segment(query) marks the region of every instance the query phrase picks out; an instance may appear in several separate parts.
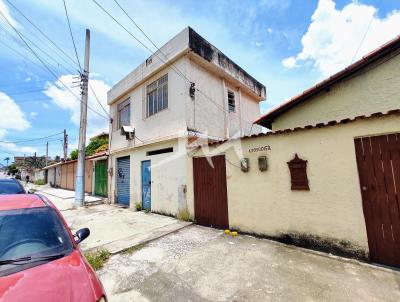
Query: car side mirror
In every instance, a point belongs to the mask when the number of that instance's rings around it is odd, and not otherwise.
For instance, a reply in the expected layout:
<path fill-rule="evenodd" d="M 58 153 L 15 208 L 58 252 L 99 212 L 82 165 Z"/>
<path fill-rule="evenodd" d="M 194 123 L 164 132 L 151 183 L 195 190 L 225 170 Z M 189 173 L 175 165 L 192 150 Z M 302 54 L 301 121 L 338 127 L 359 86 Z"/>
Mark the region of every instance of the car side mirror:
<path fill-rule="evenodd" d="M 90 234 L 90 230 L 87 228 L 82 228 L 77 231 L 75 235 L 77 239 L 75 239 L 76 243 L 78 243 L 78 244 L 87 238 Z"/>

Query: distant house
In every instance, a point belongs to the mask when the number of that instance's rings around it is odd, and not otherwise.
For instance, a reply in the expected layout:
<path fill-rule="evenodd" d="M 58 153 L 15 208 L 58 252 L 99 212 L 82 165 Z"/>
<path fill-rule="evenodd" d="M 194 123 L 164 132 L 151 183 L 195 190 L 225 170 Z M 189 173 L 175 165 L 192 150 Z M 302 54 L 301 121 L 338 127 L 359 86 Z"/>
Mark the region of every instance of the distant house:
<path fill-rule="evenodd" d="M 188 161 L 187 200 L 189 211 L 199 224 L 235 229 L 338 254 L 344 254 L 388 265 L 400 267 L 400 89 L 399 81 L 400 58 L 400 36 L 367 55 L 358 61 L 279 106 L 258 119 L 256 123 L 274 131 L 227 141 L 212 143 L 194 153 L 192 161 Z"/>
<path fill-rule="evenodd" d="M 247 135 L 260 132 L 261 127 L 251 123 L 261 115 L 259 103 L 267 98 L 265 86 L 251 76 L 223 53 L 193 30 L 189 26 L 170 40 L 154 54 L 115 85 L 108 93 L 108 101 L 113 122 L 110 127 L 110 159 L 109 163 L 110 175 L 109 181 L 111 202 L 133 207 L 137 204 L 148 210 L 176 215 L 180 210 L 186 209 L 187 149 L 199 139 L 206 141 L 218 141 L 237 136 Z"/>
<path fill-rule="evenodd" d="M 107 183 L 108 156 L 106 151 L 98 153 L 91 156 L 86 157 L 85 164 L 85 192 L 94 195 L 107 197 L 108 188 Z M 54 187 L 71 190 L 75 190 L 75 186 L 77 166 L 77 160 L 70 160 L 68 161 L 56 163 L 43 168 L 45 181 L 51 186 Z"/>

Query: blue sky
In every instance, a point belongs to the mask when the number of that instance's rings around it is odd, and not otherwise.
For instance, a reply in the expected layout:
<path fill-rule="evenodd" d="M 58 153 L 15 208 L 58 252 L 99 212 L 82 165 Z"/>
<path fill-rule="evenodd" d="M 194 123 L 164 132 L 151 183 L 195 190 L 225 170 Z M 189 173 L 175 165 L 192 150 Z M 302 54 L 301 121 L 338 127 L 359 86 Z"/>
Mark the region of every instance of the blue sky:
<path fill-rule="evenodd" d="M 192 27 L 261 82 L 267 87 L 267 101 L 262 104 L 261 111 L 265 112 L 340 69 L 400 33 L 400 2 L 396 0 L 334 1 L 330 0 L 310 1 L 288 0 L 240 1 L 230 0 L 198 1 L 194 0 L 176 1 L 137 1 L 119 0 L 121 5 L 158 45 L 162 45 L 188 25 Z M 23 45 L 6 21 L 0 17 L 0 59 L 1 65 L 0 90 L 0 161 L 9 156 L 37 153 L 44 154 L 46 140 L 17 143 L 12 142 L 47 136 L 60 132 L 65 128 L 69 134 L 71 147 L 77 144 L 79 104 L 64 88 L 55 84 L 58 78 L 70 85 L 76 68 L 73 62 L 47 41 L 5 0 L 0 0 L 0 9 L 9 21 L 26 37 L 30 39 L 28 43 L 50 65 L 57 78 L 41 67 L 41 65 Z M 91 29 L 91 84 L 102 103 L 106 104 L 106 90 L 148 57 L 149 53 L 107 16 L 90 0 L 66 0 L 74 36 L 81 62 L 83 58 L 85 27 Z M 74 60 L 75 56 L 69 33 L 62 0 L 15 0 L 11 2 L 42 30 Z M 91 93 L 89 105 L 100 114 L 89 111 L 89 136 L 107 129 L 107 119 Z M 144 37 L 139 33 L 113 1 L 96 0 L 144 42 Z M 62 153 L 61 134 L 49 138 L 51 156 Z M 31 42 L 39 46 L 41 50 L 37 49 Z"/>

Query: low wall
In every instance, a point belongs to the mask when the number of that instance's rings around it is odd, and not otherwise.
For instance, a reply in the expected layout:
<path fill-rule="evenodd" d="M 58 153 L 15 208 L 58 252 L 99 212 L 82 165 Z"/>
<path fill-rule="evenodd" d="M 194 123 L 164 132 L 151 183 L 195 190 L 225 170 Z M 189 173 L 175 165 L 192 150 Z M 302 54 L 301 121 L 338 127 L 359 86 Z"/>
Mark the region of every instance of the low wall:
<path fill-rule="evenodd" d="M 199 151 L 195 156 L 225 154 L 227 163 L 226 164 L 229 222 L 231 228 L 276 239 L 283 241 L 315 246 L 330 251 L 342 251 L 360 257 L 367 257 L 368 246 L 355 153 L 354 137 L 377 135 L 400 131 L 400 118 L 397 114 L 382 117 L 363 119 L 345 124 L 310 129 L 232 141 Z M 300 158 L 307 160 L 307 171 L 310 191 L 292 191 L 290 174 L 287 162 L 294 158 L 296 152 Z M 194 215 L 193 176 L 192 160 L 188 159 L 188 195 L 189 211 Z M 258 156 L 268 156 L 268 171 L 261 172 L 258 167 Z M 249 158 L 250 170 L 246 174 L 240 170 L 240 158 Z"/>

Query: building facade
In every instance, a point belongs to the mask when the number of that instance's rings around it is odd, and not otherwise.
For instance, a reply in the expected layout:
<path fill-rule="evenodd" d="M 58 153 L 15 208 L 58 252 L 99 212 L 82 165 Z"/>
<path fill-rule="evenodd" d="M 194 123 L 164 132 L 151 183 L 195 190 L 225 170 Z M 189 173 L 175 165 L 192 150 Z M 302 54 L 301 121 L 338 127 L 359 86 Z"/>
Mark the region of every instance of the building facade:
<path fill-rule="evenodd" d="M 333 76 L 271 111 L 256 121 L 274 131 L 227 141 L 214 143 L 198 150 L 187 163 L 191 171 L 188 178 L 187 197 L 190 212 L 198 223 L 209 226 L 231 228 L 333 253 L 354 256 L 387 265 L 400 267 L 400 156 L 400 91 L 398 70 L 400 70 L 400 36 Z"/>
<path fill-rule="evenodd" d="M 186 28 L 113 87 L 108 93 L 108 102 L 113 121 L 110 127 L 109 197 L 112 202 L 131 207 L 137 204 L 146 209 L 156 212 L 176 215 L 179 211 L 187 208 L 186 192 L 187 168 L 187 156 L 188 148 L 200 140 L 215 141 L 259 132 L 261 128 L 251 123 L 260 116 L 259 102 L 265 100 L 266 88 L 225 55 L 190 28 Z"/>

